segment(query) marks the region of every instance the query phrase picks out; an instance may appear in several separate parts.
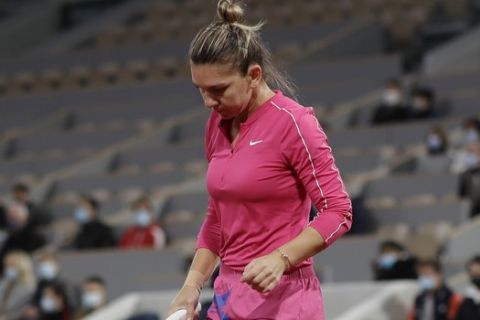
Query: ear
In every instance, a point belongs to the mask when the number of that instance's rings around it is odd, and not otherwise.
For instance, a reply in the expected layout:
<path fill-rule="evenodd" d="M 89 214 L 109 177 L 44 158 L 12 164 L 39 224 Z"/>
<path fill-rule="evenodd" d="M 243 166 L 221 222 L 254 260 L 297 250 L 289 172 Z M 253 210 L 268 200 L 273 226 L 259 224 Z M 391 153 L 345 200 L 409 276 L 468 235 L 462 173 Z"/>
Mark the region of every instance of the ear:
<path fill-rule="evenodd" d="M 256 64 L 253 64 L 249 66 L 247 73 L 247 77 L 249 78 L 250 82 L 250 86 L 253 88 L 257 87 L 261 82 L 263 78 L 263 71 L 260 65 Z"/>

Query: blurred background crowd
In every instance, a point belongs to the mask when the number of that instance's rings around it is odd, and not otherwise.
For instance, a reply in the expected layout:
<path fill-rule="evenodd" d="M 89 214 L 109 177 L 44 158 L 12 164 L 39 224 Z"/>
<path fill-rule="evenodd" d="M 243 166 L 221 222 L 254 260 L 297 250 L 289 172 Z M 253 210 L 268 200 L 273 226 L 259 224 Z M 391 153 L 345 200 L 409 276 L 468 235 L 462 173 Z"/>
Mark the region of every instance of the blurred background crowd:
<path fill-rule="evenodd" d="M 207 196 L 204 185 L 206 165 L 203 148 L 204 124 L 209 115 L 190 80 L 187 56 L 189 43 L 196 31 L 214 18 L 216 0 L 0 0 L 0 309 L 0 320 L 83 319 L 130 292 L 168 291 L 181 285 L 206 208 Z M 415 280 L 416 291 L 402 310 L 384 319 L 480 319 L 480 74 L 480 1 L 476 0 L 298 0 L 244 0 L 251 22 L 266 21 L 263 35 L 279 67 L 288 73 L 297 86 L 300 103 L 313 106 L 330 140 L 337 163 L 353 201 L 354 224 L 350 233 L 315 259 L 315 267 L 322 283 L 381 283 L 402 279 Z M 166 310 L 144 301 L 121 319 L 160 319 Z M 336 319 L 344 310 L 327 300 L 327 318 Z"/>

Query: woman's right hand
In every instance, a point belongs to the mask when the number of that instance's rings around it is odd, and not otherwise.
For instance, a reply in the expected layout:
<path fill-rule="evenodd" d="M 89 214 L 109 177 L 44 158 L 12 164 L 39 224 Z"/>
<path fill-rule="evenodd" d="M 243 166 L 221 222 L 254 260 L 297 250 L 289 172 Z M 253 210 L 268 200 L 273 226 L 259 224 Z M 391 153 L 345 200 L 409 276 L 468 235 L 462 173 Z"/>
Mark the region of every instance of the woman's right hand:
<path fill-rule="evenodd" d="M 197 306 L 200 294 L 199 289 L 193 286 L 183 286 L 180 290 L 177 295 L 172 302 L 169 307 L 168 314 L 167 318 L 172 314 L 178 310 L 182 309 L 186 309 L 187 313 L 187 320 L 193 320 L 198 318 L 198 314 L 195 310 Z"/>

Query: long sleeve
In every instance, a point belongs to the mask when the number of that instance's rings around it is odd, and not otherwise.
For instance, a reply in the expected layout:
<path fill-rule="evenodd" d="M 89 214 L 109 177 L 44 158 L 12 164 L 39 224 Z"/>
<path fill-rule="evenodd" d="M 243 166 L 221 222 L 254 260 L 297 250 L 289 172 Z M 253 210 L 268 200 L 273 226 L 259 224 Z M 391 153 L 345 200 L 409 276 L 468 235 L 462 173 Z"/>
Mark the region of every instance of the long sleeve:
<path fill-rule="evenodd" d="M 207 210 L 205 217 L 197 238 L 196 248 L 206 248 L 218 255 L 219 255 L 221 243 L 221 230 L 219 216 L 212 199 L 209 195 Z M 213 142 L 212 142 L 214 123 L 213 125 L 214 119 L 212 116 L 206 124 L 205 140 L 206 158 L 209 164 L 212 156 Z"/>
<path fill-rule="evenodd" d="M 205 218 L 198 235 L 196 244 L 197 248 L 206 248 L 218 255 L 220 251 L 221 237 L 221 230 L 219 221 L 218 216 L 212 201 L 209 197 L 207 212 Z"/>
<path fill-rule="evenodd" d="M 306 108 L 299 114 L 290 113 L 291 120 L 290 127 L 285 129 L 281 142 L 281 147 L 286 160 L 296 173 L 303 185 L 308 195 L 318 210 L 318 213 L 310 223 L 311 227 L 318 231 L 328 246 L 350 229 L 352 221 L 352 209 L 351 202 L 343 184 L 339 171 L 335 165 L 333 155 L 326 136 L 319 124 L 311 108 Z"/>

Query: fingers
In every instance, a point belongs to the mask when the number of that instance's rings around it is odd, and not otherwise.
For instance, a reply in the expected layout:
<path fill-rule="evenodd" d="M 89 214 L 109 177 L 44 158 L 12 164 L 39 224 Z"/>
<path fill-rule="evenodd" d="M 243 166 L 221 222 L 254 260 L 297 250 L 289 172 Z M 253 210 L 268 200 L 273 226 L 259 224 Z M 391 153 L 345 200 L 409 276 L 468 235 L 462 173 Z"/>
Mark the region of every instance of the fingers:
<path fill-rule="evenodd" d="M 195 308 L 197 305 L 199 294 L 195 288 L 191 287 L 183 287 L 179 292 L 171 304 L 168 313 L 169 316 L 178 310 L 183 309 L 187 310 L 187 319 L 193 320 L 195 313 Z"/>
<path fill-rule="evenodd" d="M 243 275 L 242 281 L 250 285 L 254 289 L 260 292 L 268 292 L 272 290 L 279 282 L 281 277 L 281 273 L 277 272 L 274 269 L 260 266 L 255 266 L 257 267 L 252 267 L 244 273 L 244 277 Z"/>

